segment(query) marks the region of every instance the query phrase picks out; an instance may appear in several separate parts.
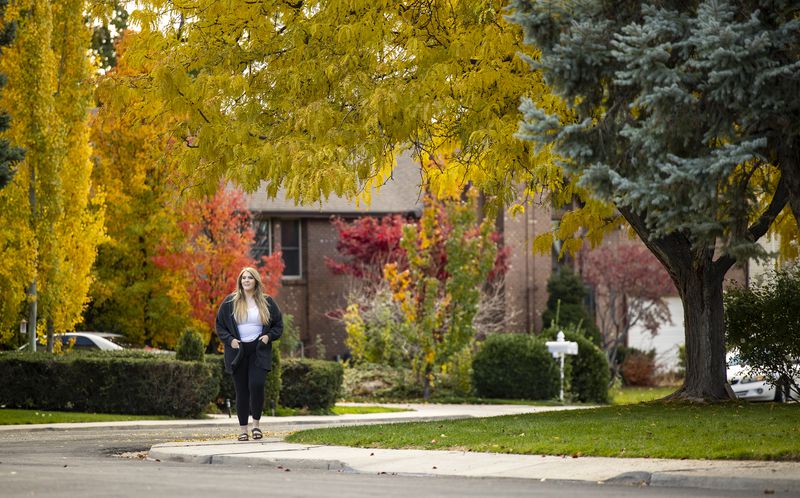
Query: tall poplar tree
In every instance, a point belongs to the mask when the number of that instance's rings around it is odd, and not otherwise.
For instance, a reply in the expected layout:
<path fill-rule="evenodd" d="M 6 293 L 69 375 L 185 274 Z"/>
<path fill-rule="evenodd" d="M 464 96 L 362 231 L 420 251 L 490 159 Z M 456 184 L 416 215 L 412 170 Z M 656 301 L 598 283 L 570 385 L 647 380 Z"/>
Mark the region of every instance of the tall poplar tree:
<path fill-rule="evenodd" d="M 686 380 L 674 397 L 693 400 L 724 400 L 733 395 L 726 385 L 722 282 L 727 270 L 739 259 L 759 254 L 758 241 L 788 202 L 789 168 L 796 174 L 798 91 L 798 45 L 800 21 L 796 1 L 729 2 L 725 0 L 641 2 L 560 2 L 515 0 L 513 20 L 524 27 L 527 41 L 541 50 L 541 58 L 533 66 L 544 72 L 547 83 L 569 104 L 574 119 L 565 121 L 530 99 L 523 104 L 526 119 L 519 136 L 544 144 L 555 144 L 568 170 L 581 178 L 581 184 L 615 205 L 671 276 L 683 301 L 687 360 Z"/>
<path fill-rule="evenodd" d="M 15 277 L 16 282 L 25 281 L 28 307 L 29 340 L 33 343 L 37 331 L 46 330 L 49 338 L 47 347 L 52 348 L 52 333 L 57 330 L 69 330 L 80 320 L 91 280 L 90 271 L 96 252 L 96 246 L 102 239 L 102 194 L 92 187 L 90 153 L 87 122 L 91 91 L 88 54 L 90 31 L 86 23 L 84 0 L 52 2 L 43 0 L 26 0 L 11 5 L 7 14 L 19 23 L 18 41 L 3 59 L 3 68 L 10 77 L 9 89 L 3 94 L 4 103 L 15 118 L 9 133 L 17 143 L 26 148 L 26 155 L 12 184 L 13 208 L 0 214 L 3 223 L 13 223 L 30 238 L 13 248 L 17 253 L 8 255 L 5 259 L 25 261 L 27 265 Z M 20 223 L 23 216 L 27 223 Z"/>

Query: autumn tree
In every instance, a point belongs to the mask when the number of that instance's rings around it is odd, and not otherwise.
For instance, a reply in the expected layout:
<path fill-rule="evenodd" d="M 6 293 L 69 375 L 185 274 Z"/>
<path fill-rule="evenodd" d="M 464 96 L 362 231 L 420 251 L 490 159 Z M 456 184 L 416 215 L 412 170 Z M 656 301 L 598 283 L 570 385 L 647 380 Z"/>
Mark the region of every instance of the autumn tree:
<path fill-rule="evenodd" d="M 131 58 L 143 64 L 158 60 L 149 80 L 131 82 L 131 89 L 168 101 L 171 109 L 189 116 L 188 128 L 176 131 L 183 139 L 182 169 L 213 190 L 220 178 L 233 181 L 251 191 L 264 181 L 271 196 L 283 187 L 290 199 L 312 203 L 330 195 L 365 196 L 389 177 L 399 152 L 411 148 L 423 170 L 424 181 L 436 197 L 458 195 L 468 183 L 486 194 L 490 207 L 513 206 L 516 211 L 544 191 L 553 192 L 559 203 L 570 202 L 580 189 L 567 181 L 547 150 L 536 152 L 532 146 L 514 136 L 521 114 L 517 105 L 522 94 L 557 112 L 564 106 L 551 97 L 538 71 L 531 71 L 518 54 L 536 55 L 536 50 L 522 44 L 522 31 L 503 17 L 508 1 L 462 2 L 400 2 L 296 3 L 198 0 L 189 4 L 151 0 L 137 3 L 142 7 L 131 14 L 131 21 L 141 26 L 142 36 Z M 596 240 L 610 225 L 599 220 L 615 214 L 606 205 L 587 198 L 583 208 L 573 213 L 560 234 L 574 235 L 573 225 L 583 225 Z M 549 251 L 551 238 L 537 244 Z"/>
<path fill-rule="evenodd" d="M 442 367 L 468 346 L 475 336 L 474 320 L 477 314 L 482 288 L 495 264 L 498 250 L 496 243 L 491 236 L 493 224 L 488 218 L 477 224 L 475 195 L 470 195 L 470 202 L 458 202 L 440 203 L 428 197 L 419 224 L 405 224 L 400 244 L 405 253 L 407 265 L 404 269 L 395 261 L 384 266 L 384 277 L 392 293 L 392 299 L 399 307 L 403 322 L 396 332 L 404 335 L 411 364 L 421 383 L 424 397 L 428 398 Z"/>
<path fill-rule="evenodd" d="M 28 304 L 29 337 L 33 348 L 37 331 L 47 330 L 48 349 L 52 351 L 52 333 L 57 330 L 69 330 L 79 321 L 86 302 L 97 245 L 103 240 L 103 193 L 91 183 L 90 148 L 88 138 L 88 110 L 91 103 L 90 64 L 87 55 L 90 31 L 85 21 L 85 2 L 78 0 L 52 2 L 41 0 L 28 0 L 11 4 L 6 12 L 7 20 L 16 20 L 19 26 L 17 42 L 3 54 L 1 70 L 9 76 L 9 84 L 3 95 L 3 104 L 14 118 L 8 136 L 27 151 L 13 182 L 2 191 L 4 206 L 1 225 L 17 232 L 25 241 L 13 241 L 1 264 L 15 269 L 14 290 L 24 283 L 27 296 L 22 299 L 15 290 L 7 292 L 13 300 L 4 305 L 13 310 L 12 319 L 20 316 L 17 308 L 22 301 Z"/>
<path fill-rule="evenodd" d="M 217 342 L 214 328 L 216 313 L 223 299 L 236 289 L 236 279 L 242 267 L 257 267 L 261 274 L 265 292 L 271 295 L 277 294 L 284 266 L 279 250 L 256 261 L 250 254 L 255 234 L 250 215 L 241 192 L 231 189 L 220 188 L 213 196 L 188 199 L 180 208 L 179 215 L 181 236 L 173 239 L 163 239 L 154 261 L 160 267 L 173 273 L 176 285 L 175 291 L 182 293 L 187 297 L 191 307 L 190 313 L 197 329 L 203 335 L 208 351 L 215 351 Z M 175 331 L 171 345 L 182 331 Z"/>
<path fill-rule="evenodd" d="M 403 225 L 417 222 L 398 215 L 387 215 L 380 219 L 375 217 L 367 216 L 348 222 L 340 218 L 334 218 L 332 222 L 337 231 L 338 238 L 336 248 L 345 260 L 337 260 L 327 257 L 325 261 L 327 267 L 336 275 L 348 275 L 356 279 L 370 283 L 376 283 L 381 281 L 383 277 L 383 267 L 390 262 L 399 263 L 404 267 L 405 254 L 400 244 L 403 233 Z"/>
<path fill-rule="evenodd" d="M 575 3 L 513 1 L 513 20 L 524 28 L 527 42 L 542 50 L 535 67 L 543 72 L 550 87 L 570 106 L 571 120 L 564 120 L 539 103 L 527 99 L 522 106 L 526 118 L 519 135 L 538 144 L 554 144 L 567 170 L 598 197 L 612 203 L 671 276 L 684 306 L 687 365 L 685 384 L 672 397 L 691 400 L 727 400 L 733 395 L 726 385 L 722 279 L 737 259 L 760 253 L 756 241 L 765 233 L 787 202 L 787 175 L 780 176 L 772 164 L 785 168 L 774 152 L 794 150 L 781 131 L 784 111 L 796 114 L 798 101 L 788 89 L 797 88 L 797 9 L 782 1 L 768 2 L 758 12 L 745 3 L 735 5 L 726 1 L 673 2 Z M 783 144 L 776 150 L 771 148 L 776 140 Z"/>
<path fill-rule="evenodd" d="M 181 194 L 175 172 L 174 139 L 169 131 L 178 119 L 166 113 L 159 119 L 141 120 L 135 110 L 142 107 L 159 108 L 160 102 L 146 101 L 131 93 L 119 82 L 146 75 L 132 70 L 126 62 L 125 50 L 137 34 L 128 31 L 116 46 L 116 65 L 100 77 L 95 92 L 97 110 L 91 121 L 91 141 L 94 146 L 93 180 L 104 187 L 107 201 L 105 227 L 108 238 L 100 247 L 93 272 L 95 277 L 90 293 L 92 300 L 85 313 L 84 326 L 89 330 L 101 330 L 122 333 L 132 343 L 154 346 L 171 345 L 190 322 L 190 305 L 185 293 L 185 282 L 176 282 L 173 274 L 153 262 L 163 240 L 177 238 L 182 234 L 178 226 L 178 212 L 175 205 Z"/>
<path fill-rule="evenodd" d="M 583 278 L 594 287 L 596 299 L 600 302 L 597 317 L 603 341 L 602 347 L 606 353 L 615 377 L 618 373 L 617 353 L 620 347 L 625 345 L 630 330 L 634 327 L 640 327 L 656 336 L 660 327 L 671 320 L 671 314 L 664 298 L 676 292 L 674 285 L 665 269 L 650 251 L 645 247 L 637 244 L 624 243 L 616 246 L 605 245 L 589 252 L 583 260 Z"/>

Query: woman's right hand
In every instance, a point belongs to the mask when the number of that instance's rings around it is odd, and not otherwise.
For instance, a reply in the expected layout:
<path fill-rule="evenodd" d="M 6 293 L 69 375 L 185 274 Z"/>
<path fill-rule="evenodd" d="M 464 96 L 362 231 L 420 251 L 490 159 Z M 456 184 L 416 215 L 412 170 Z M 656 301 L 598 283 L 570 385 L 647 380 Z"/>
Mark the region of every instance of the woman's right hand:
<path fill-rule="evenodd" d="M 232 339 L 231 344 L 232 349 L 239 349 L 240 347 L 240 341 L 236 339 Z"/>

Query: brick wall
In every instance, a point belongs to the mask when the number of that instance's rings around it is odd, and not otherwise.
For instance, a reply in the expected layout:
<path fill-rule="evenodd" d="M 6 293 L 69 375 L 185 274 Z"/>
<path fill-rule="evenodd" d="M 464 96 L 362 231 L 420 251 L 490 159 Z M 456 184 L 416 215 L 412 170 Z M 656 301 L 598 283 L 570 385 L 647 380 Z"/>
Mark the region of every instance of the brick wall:
<path fill-rule="evenodd" d="M 336 244 L 338 240 L 337 232 L 328 219 L 307 219 L 305 223 L 306 241 L 305 274 L 308 285 L 308 324 L 307 333 L 309 350 L 307 356 L 319 356 L 314 347 L 318 340 L 324 345 L 326 358 L 333 358 L 346 352 L 344 326 L 339 322 L 327 317 L 326 313 L 344 307 L 348 283 L 348 277 L 334 275 L 325 264 L 325 257 L 338 258 Z"/>
<path fill-rule="evenodd" d="M 508 272 L 505 279 L 507 316 L 514 316 L 509 322 L 509 331 L 520 332 L 540 331 L 542 327 L 541 315 L 545 311 L 547 302 L 547 283 L 552 271 L 552 258 L 550 253 L 542 255 L 533 253 L 533 240 L 539 234 L 550 230 L 551 210 L 548 204 L 537 201 L 527 205 L 525 212 L 513 217 L 506 212 L 503 217 L 504 243 L 511 248 Z"/>

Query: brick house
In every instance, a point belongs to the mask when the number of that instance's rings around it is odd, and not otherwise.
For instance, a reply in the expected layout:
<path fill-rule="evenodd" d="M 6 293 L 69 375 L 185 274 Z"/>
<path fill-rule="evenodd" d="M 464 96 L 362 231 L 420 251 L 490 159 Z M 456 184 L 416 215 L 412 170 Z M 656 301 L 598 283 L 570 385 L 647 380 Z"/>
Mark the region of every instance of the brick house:
<path fill-rule="evenodd" d="M 292 315 L 298 327 L 306 356 L 320 356 L 316 344 L 324 345 L 324 357 L 335 358 L 346 353 L 344 326 L 326 316 L 326 312 L 343 307 L 349 284 L 348 277 L 332 274 L 325 264 L 325 257 L 340 258 L 336 249 L 337 233 L 330 220 L 336 216 L 349 220 L 365 216 L 381 216 L 394 213 L 419 217 L 422 210 L 422 199 L 419 168 L 409 155 L 401 155 L 391 179 L 378 191 L 373 192 L 370 207 L 360 206 L 343 198 L 333 197 L 318 205 L 299 206 L 279 195 L 271 200 L 262 189 L 247 196 L 248 207 L 253 214 L 256 233 L 255 254 L 269 254 L 278 244 L 283 252 L 286 267 L 277 299 L 283 311 Z M 514 218 L 505 214 L 496 221 L 505 244 L 511 247 L 510 266 L 505 282 L 504 301 L 507 310 L 516 310 L 510 327 L 515 331 L 541 330 L 541 313 L 546 309 L 546 285 L 551 273 L 552 265 L 551 255 L 535 255 L 532 250 L 533 239 L 539 232 L 550 229 L 551 209 L 540 206 L 529 206 L 525 213 Z"/>

